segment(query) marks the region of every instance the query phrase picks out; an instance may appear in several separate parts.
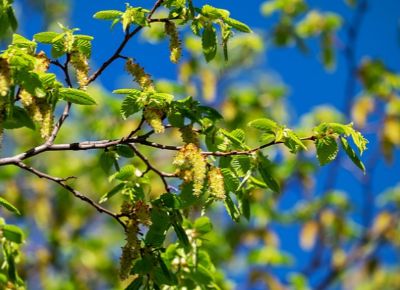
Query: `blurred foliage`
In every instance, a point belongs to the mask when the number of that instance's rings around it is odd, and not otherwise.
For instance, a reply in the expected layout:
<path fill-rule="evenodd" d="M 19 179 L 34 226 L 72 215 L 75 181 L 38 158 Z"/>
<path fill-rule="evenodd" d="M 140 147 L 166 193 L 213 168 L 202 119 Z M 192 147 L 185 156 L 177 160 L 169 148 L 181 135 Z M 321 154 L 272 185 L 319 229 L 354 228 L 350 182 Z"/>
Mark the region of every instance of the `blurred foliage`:
<path fill-rule="evenodd" d="M 400 191 L 398 186 L 368 196 L 375 163 L 363 163 L 360 159 L 368 142 L 361 133 L 373 134 L 371 145 L 379 143 L 377 156 L 393 162 L 400 143 L 400 75 L 380 60 L 365 56 L 357 66 L 357 75 L 348 76 L 361 87 L 351 99 L 351 115 L 327 105 L 314 108 L 297 119 L 293 117 L 295 111 L 286 98 L 290 90 L 278 77 L 259 71 L 259 62 L 266 53 L 265 40 L 252 28 L 232 17 L 229 11 L 193 1 L 167 0 L 153 6 L 138 7 L 127 4 L 125 10 L 107 10 L 96 12 L 94 18 L 111 22 L 111 26 L 121 25 L 124 33 L 120 50 L 116 52 L 97 69 L 90 67 L 93 38 L 54 22 L 62 22 L 67 9 L 65 1 L 32 1 L 45 15 L 46 28 L 30 40 L 18 34 L 13 35 L 9 46 L 0 55 L 0 128 L 4 138 L 0 161 L 0 235 L 1 252 L 0 287 L 4 289 L 232 289 L 327 289 L 336 283 L 343 289 L 399 289 L 398 262 L 388 263 L 384 253 L 398 251 L 400 244 L 400 226 L 399 221 Z M 311 38 L 319 38 L 322 63 L 329 70 L 335 66 L 337 32 L 342 29 L 342 16 L 332 12 L 319 12 L 302 0 L 270 0 L 260 5 L 264 17 L 275 17 L 276 22 L 267 33 L 279 47 L 295 43 L 304 52 Z M 153 43 L 168 42 L 171 62 L 177 64 L 177 80 L 155 80 L 131 55 L 125 55 L 124 45 L 140 31 L 142 40 Z M 328 172 L 328 186 L 321 181 L 321 165 L 329 164 L 334 171 L 344 164 L 360 182 L 367 204 L 355 203 L 353 192 L 347 191 L 333 171 Z M 96 78 L 116 59 L 125 61 L 125 73 L 134 81 L 109 93 Z M 12 3 L 3 0 L 0 12 L 1 36 L 9 35 L 16 27 L 12 19 Z M 360 1 L 347 1 L 350 9 L 360 9 Z M 287 240 L 292 240 L 296 247 L 286 248 Z M 359 213 L 370 214 L 369 220 Z"/>

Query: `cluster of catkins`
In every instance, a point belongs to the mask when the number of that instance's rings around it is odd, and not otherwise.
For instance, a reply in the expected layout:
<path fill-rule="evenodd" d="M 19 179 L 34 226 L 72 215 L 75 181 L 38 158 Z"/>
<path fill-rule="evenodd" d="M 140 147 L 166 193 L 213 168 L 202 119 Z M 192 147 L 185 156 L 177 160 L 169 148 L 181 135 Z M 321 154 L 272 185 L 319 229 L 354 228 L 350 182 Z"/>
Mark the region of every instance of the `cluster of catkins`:
<path fill-rule="evenodd" d="M 223 200 L 225 198 L 225 194 L 224 178 L 220 169 L 213 166 L 209 166 L 206 159 L 198 145 L 197 133 L 193 130 L 191 126 L 187 126 L 181 129 L 182 138 L 186 143 L 179 151 L 175 157 L 173 163 L 178 169 L 178 174 L 184 183 L 193 183 L 193 195 L 200 196 L 204 189 L 205 183 L 207 184 L 207 191 L 215 198 Z"/>
<path fill-rule="evenodd" d="M 120 277 L 123 281 L 128 278 L 130 274 L 132 263 L 135 260 L 140 257 L 141 243 L 138 236 L 140 229 L 140 225 L 148 226 L 151 224 L 150 215 L 150 210 L 149 206 L 142 201 L 130 202 L 126 201 L 122 204 L 121 211 L 121 215 L 128 217 L 128 220 L 126 224 L 125 235 L 126 233 L 126 243 L 122 249 L 122 254 L 120 260 Z"/>
<path fill-rule="evenodd" d="M 53 105 L 48 102 L 45 96 L 43 97 L 38 97 L 33 95 L 26 90 L 22 88 L 19 94 L 20 100 L 22 104 L 34 121 L 40 123 L 40 131 L 42 138 L 47 138 L 50 136 L 53 126 Z M 43 52 L 36 55 L 36 60 L 35 64 L 34 71 L 38 73 L 45 72 L 47 71 L 49 67 L 50 61 Z"/>
<path fill-rule="evenodd" d="M 8 94 L 10 86 L 11 81 L 10 76 L 10 71 L 8 65 L 7 60 L 3 58 L 0 58 L 0 145 L 3 133 L 3 126 L 2 126 L 4 119 L 5 121 L 7 106 L 9 101 Z"/>
<path fill-rule="evenodd" d="M 139 84 L 143 92 L 150 92 L 148 93 L 155 92 L 154 85 L 150 75 L 145 72 L 143 67 L 142 67 L 132 59 L 128 59 L 126 63 L 126 69 L 134 78 L 135 82 Z M 154 105 L 147 105 L 144 109 L 143 116 L 147 123 L 153 128 L 155 133 L 163 133 L 165 129 L 162 120 L 165 114 L 162 108 L 158 107 Z"/>

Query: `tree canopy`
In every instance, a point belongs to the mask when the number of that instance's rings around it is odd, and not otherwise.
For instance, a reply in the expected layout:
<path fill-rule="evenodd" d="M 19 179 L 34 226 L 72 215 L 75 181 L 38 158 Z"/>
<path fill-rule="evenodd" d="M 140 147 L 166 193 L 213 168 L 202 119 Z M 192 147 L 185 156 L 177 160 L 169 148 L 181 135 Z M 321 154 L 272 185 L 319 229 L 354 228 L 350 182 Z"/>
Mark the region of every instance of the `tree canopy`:
<path fill-rule="evenodd" d="M 86 21 L 103 22 L 107 42 L 99 46 L 87 27 L 69 27 L 67 5 L 62 1 L 24 1 L 0 0 L 0 40 L 4 43 L 0 55 L 0 216 L 1 253 L 0 284 L 2 289 L 304 289 L 328 289 L 336 285 L 344 289 L 400 289 L 398 260 L 386 257 L 399 251 L 400 226 L 399 222 L 400 184 L 389 186 L 382 192 L 375 192 L 373 185 L 375 169 L 381 159 L 396 168 L 395 158 L 400 142 L 400 75 L 380 59 L 356 54 L 358 35 L 369 7 L 367 0 L 346 1 L 349 19 L 336 12 L 319 10 L 303 0 L 268 0 L 260 3 L 260 13 L 270 22 L 267 28 L 250 27 L 226 7 L 214 7 L 216 1 L 158 0 L 140 5 L 133 1 L 121 6 L 111 2 L 106 10 L 97 9 Z M 283 50 L 293 45 L 302 53 L 317 53 L 327 74 L 342 64 L 348 69 L 343 108 L 324 106 L 312 108 L 300 118 L 292 118 L 294 109 L 287 100 L 288 86 L 259 67 L 267 43 Z M 157 49 L 177 70 L 174 80 L 157 79 L 140 60 L 143 51 L 128 46 L 137 38 Z M 31 5 L 38 7 L 44 19 L 44 29 L 30 35 L 17 27 L 24 15 L 16 12 L 19 4 L 22 11 Z M 357 180 L 358 188 L 345 186 L 350 178 Z M 92 61 L 100 55 L 106 55 L 99 64 Z M 339 173 L 344 170 L 351 174 L 343 179 Z M 362 193 L 361 203 L 354 195 L 356 191 Z M 344 62 L 336 61 L 342 53 Z M 287 239 L 298 246 L 288 246 Z"/>

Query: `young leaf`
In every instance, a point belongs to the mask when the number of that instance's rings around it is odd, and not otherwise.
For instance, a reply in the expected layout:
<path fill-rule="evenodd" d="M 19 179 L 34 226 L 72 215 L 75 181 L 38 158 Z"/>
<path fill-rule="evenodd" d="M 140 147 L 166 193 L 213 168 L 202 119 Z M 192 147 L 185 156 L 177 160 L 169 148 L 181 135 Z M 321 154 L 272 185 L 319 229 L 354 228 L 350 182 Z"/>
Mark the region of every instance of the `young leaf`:
<path fill-rule="evenodd" d="M 102 10 L 104 11 L 99 11 L 93 15 L 93 18 L 103 20 L 112 20 L 120 18 L 123 14 L 123 12 L 122 11 L 114 10 Z"/>
<path fill-rule="evenodd" d="M 4 237 L 9 241 L 20 244 L 21 243 L 22 243 L 24 239 L 24 235 L 21 229 L 18 227 L 14 225 L 11 225 L 5 224 L 1 230 L 3 234 Z"/>
<path fill-rule="evenodd" d="M 17 106 L 13 106 L 12 111 L 12 115 L 7 117 L 7 118 L 2 124 L 5 129 L 14 129 L 24 127 L 31 128 L 29 129 L 35 130 L 35 125 L 26 110 Z"/>
<path fill-rule="evenodd" d="M 123 189 L 125 187 L 125 183 L 120 183 L 114 187 L 108 192 L 101 197 L 99 201 L 100 204 L 106 202 L 108 200 Z"/>
<path fill-rule="evenodd" d="M 6 200 L 0 197 L 0 206 L 4 207 L 5 208 L 11 212 L 16 213 L 14 214 L 20 215 L 20 213 L 18 209 L 13 205 Z"/>
<path fill-rule="evenodd" d="M 326 164 L 332 161 L 336 158 L 338 151 L 338 146 L 336 141 L 334 137 L 330 136 L 325 136 L 327 137 L 321 138 L 316 140 L 315 145 L 316 145 L 317 155 L 319 162 L 321 166 Z"/>
<path fill-rule="evenodd" d="M 278 125 L 277 123 L 269 119 L 265 118 L 260 118 L 262 119 L 257 119 L 252 121 L 248 123 L 248 126 L 255 128 L 266 133 L 275 133 L 275 132 L 279 126 Z"/>
<path fill-rule="evenodd" d="M 119 180 L 126 181 L 127 180 L 135 174 L 135 167 L 132 165 L 128 164 L 121 168 L 119 172 L 112 176 L 113 178 L 111 179 L 115 179 L 114 178 Z"/>
<path fill-rule="evenodd" d="M 59 94 L 60 98 L 66 101 L 77 104 L 82 105 L 95 105 L 96 103 L 94 99 L 89 96 L 89 94 L 81 90 L 70 88 L 62 88 L 59 90 Z"/>
<path fill-rule="evenodd" d="M 215 57 L 217 50 L 217 41 L 215 28 L 210 24 L 205 27 L 203 31 L 202 38 L 202 43 L 203 53 L 207 62 L 211 61 Z"/>
<path fill-rule="evenodd" d="M 354 151 L 350 146 L 347 141 L 344 137 L 342 137 L 340 138 L 341 144 L 347 155 L 358 168 L 362 170 L 365 175 L 366 171 L 365 167 L 363 163 L 359 158 Z"/>
<path fill-rule="evenodd" d="M 235 19 L 231 18 L 225 18 L 224 21 L 227 24 L 231 26 L 235 29 L 242 32 L 249 33 L 251 32 L 251 29 L 245 24 Z"/>
<path fill-rule="evenodd" d="M 53 32 L 42 32 L 35 34 L 33 37 L 36 41 L 42 43 L 49 44 L 53 43 L 53 41 L 58 35 L 59 37 L 59 33 Z"/>
<path fill-rule="evenodd" d="M 272 163 L 264 156 L 260 153 L 258 155 L 258 169 L 263 180 L 272 191 L 278 193 L 280 192 L 280 187 L 278 183 L 273 177 L 271 173 L 271 167 Z"/>
<path fill-rule="evenodd" d="M 224 203 L 228 213 L 234 222 L 239 222 L 240 218 L 240 212 L 238 208 L 231 198 L 229 194 L 227 194 Z"/>

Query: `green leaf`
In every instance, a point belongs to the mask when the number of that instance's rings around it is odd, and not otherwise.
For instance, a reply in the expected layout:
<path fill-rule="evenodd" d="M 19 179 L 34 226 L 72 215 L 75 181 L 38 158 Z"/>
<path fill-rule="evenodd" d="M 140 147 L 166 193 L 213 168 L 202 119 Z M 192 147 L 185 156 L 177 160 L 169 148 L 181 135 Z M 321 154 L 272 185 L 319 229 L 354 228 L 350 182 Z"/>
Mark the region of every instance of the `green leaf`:
<path fill-rule="evenodd" d="M 3 236 L 9 241 L 20 244 L 22 243 L 24 239 L 24 235 L 22 230 L 18 227 L 14 225 L 4 225 L 2 229 L 0 230 L 3 232 Z"/>
<path fill-rule="evenodd" d="M 347 155 L 358 168 L 362 170 L 365 175 L 366 171 L 365 167 L 363 163 L 359 158 L 354 151 L 350 146 L 345 138 L 342 137 L 340 138 L 341 144 Z"/>
<path fill-rule="evenodd" d="M 119 89 L 115 90 L 111 93 L 118 94 L 127 94 L 127 95 L 131 94 L 136 96 L 140 94 L 141 92 L 140 90 L 134 89 Z"/>
<path fill-rule="evenodd" d="M 128 180 L 129 178 L 135 175 L 135 167 L 132 165 L 128 164 L 121 168 L 117 173 L 113 175 L 111 179 L 116 179 L 124 181 Z"/>
<path fill-rule="evenodd" d="M 116 146 L 116 151 L 119 155 L 124 157 L 126 158 L 130 158 L 134 157 L 134 152 L 130 146 L 124 144 L 120 144 Z"/>
<path fill-rule="evenodd" d="M 115 152 L 109 151 L 105 151 L 100 155 L 100 159 L 99 162 L 101 167 L 106 174 L 108 174 L 109 173 L 111 168 L 116 160 L 117 156 L 116 156 Z"/>
<path fill-rule="evenodd" d="M 143 276 L 139 276 L 131 282 L 125 289 L 126 290 L 138 290 L 142 287 L 143 283 Z"/>
<path fill-rule="evenodd" d="M 264 156 L 260 153 L 258 155 L 258 169 L 263 180 L 270 189 L 274 192 L 279 193 L 280 191 L 280 187 L 277 181 L 273 178 L 272 173 L 272 163 Z"/>
<path fill-rule="evenodd" d="M 3 126 L 6 129 L 14 129 L 24 127 L 31 128 L 29 129 L 35 130 L 35 125 L 26 110 L 17 106 L 13 106 L 12 113 L 12 115 L 7 117 L 8 118 L 4 121 Z"/>
<path fill-rule="evenodd" d="M 0 197 L 0 206 L 1 206 L 5 208 L 11 212 L 17 214 L 17 215 L 21 215 L 20 211 L 13 205 L 3 198 Z"/>
<path fill-rule="evenodd" d="M 229 194 L 227 194 L 225 200 L 224 204 L 226 209 L 227 209 L 228 214 L 229 214 L 233 221 L 238 222 L 239 222 L 241 214 L 238 208 L 231 198 Z"/>
<path fill-rule="evenodd" d="M 53 40 L 61 34 L 54 32 L 41 32 L 36 34 L 33 37 L 36 41 L 42 43 L 49 44 L 53 43 Z"/>
<path fill-rule="evenodd" d="M 160 247 L 163 245 L 167 232 L 171 225 L 171 223 L 167 212 L 156 207 L 153 207 L 151 214 L 151 220 L 152 222 L 146 235 L 145 241 L 146 245 L 150 245 L 154 247 Z"/>
<path fill-rule="evenodd" d="M 202 35 L 202 43 L 203 53 L 207 62 L 211 61 L 215 57 L 217 50 L 217 43 L 216 32 L 215 28 L 211 25 L 207 25 L 204 29 Z"/>
<path fill-rule="evenodd" d="M 9 22 L 10 25 L 13 31 L 16 31 L 18 27 L 18 22 L 15 15 L 14 10 L 11 5 L 7 10 L 7 14 Z"/>
<path fill-rule="evenodd" d="M 252 121 L 248 123 L 248 126 L 257 129 L 266 133 L 275 133 L 275 132 L 278 128 L 279 127 L 277 123 L 269 119 L 265 118 L 260 118 L 262 119 L 257 119 Z"/>
<path fill-rule="evenodd" d="M 195 221 L 193 226 L 196 231 L 196 233 L 198 233 L 201 235 L 203 235 L 211 231 L 213 227 L 211 222 L 209 218 L 205 216 L 202 216 Z"/>
<path fill-rule="evenodd" d="M 122 103 L 120 112 L 124 119 L 125 119 L 137 112 L 138 112 L 143 108 L 143 104 L 138 102 L 137 99 L 138 98 L 131 95 L 128 95 L 123 101 Z"/>
<path fill-rule="evenodd" d="M 101 20 L 112 20 L 120 18 L 123 14 L 123 12 L 122 11 L 114 10 L 102 10 L 104 11 L 99 11 L 93 15 L 93 18 Z"/>
<path fill-rule="evenodd" d="M 231 26 L 235 29 L 242 32 L 249 33 L 251 32 L 251 29 L 245 24 L 235 19 L 231 18 L 227 18 L 223 20 L 225 23 Z"/>
<path fill-rule="evenodd" d="M 112 197 L 122 190 L 125 186 L 125 183 L 120 183 L 114 187 L 108 192 L 101 197 L 99 201 L 100 204 L 105 202 L 109 200 Z"/>
<path fill-rule="evenodd" d="M 222 18 L 224 19 L 229 17 L 230 13 L 228 10 L 216 8 L 210 5 L 204 5 L 201 10 L 201 14 L 212 20 L 220 18 Z"/>
<path fill-rule="evenodd" d="M 185 248 L 189 248 L 191 247 L 188 236 L 187 235 L 185 231 L 181 225 L 175 222 L 171 224 L 172 225 L 177 236 L 179 240 Z"/>
<path fill-rule="evenodd" d="M 337 155 L 338 151 L 338 146 L 336 141 L 334 137 L 330 136 L 327 136 L 316 140 L 315 145 L 316 145 L 317 155 L 319 162 L 321 166 L 329 163 L 335 159 Z"/>
<path fill-rule="evenodd" d="M 64 100 L 75 104 L 84 105 L 95 105 L 96 103 L 94 99 L 89 96 L 89 94 L 81 90 L 70 88 L 62 88 L 59 90 L 59 94 L 60 98 Z"/>
<path fill-rule="evenodd" d="M 284 143 L 290 150 L 290 152 L 295 153 L 299 151 L 300 149 L 307 150 L 307 148 L 303 143 L 301 139 L 291 130 L 287 129 L 285 129 L 286 137 L 284 141 Z"/>
<path fill-rule="evenodd" d="M 240 182 L 239 180 L 230 169 L 226 168 L 221 168 L 221 172 L 224 178 L 224 182 L 226 191 L 234 193 L 236 193 L 237 190 L 240 184 Z"/>

